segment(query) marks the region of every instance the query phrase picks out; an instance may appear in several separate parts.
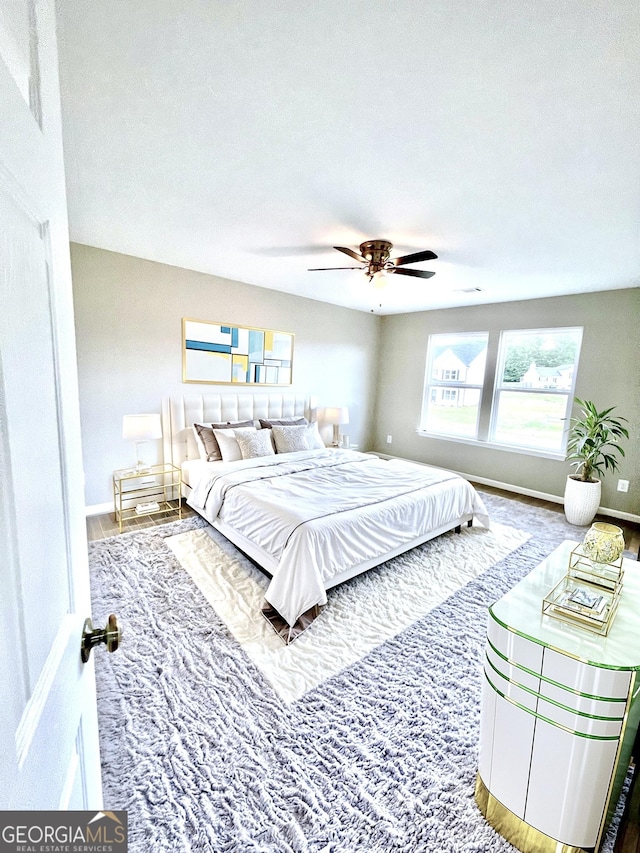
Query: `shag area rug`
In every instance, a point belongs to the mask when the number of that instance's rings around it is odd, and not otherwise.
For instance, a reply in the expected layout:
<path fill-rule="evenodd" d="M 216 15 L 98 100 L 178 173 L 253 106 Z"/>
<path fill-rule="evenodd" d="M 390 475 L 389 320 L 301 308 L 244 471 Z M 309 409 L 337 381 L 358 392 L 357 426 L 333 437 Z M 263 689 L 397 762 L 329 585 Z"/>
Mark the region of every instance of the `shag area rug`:
<path fill-rule="evenodd" d="M 94 616 L 98 620 L 115 611 L 123 628 L 123 642 L 115 655 L 96 655 L 98 698 L 105 807 L 128 810 L 131 853 L 237 853 L 511 853 L 514 849 L 485 822 L 474 801 L 479 723 L 480 678 L 488 608 L 564 539 L 581 540 L 585 530 L 567 525 L 560 514 L 491 495 L 483 495 L 493 523 L 525 531 L 531 538 L 496 561 L 412 622 L 315 686 L 305 687 L 299 699 L 284 699 L 244 649 L 169 549 L 165 539 L 207 527 L 202 519 L 194 518 L 89 544 Z M 602 849 L 611 853 L 615 837 L 615 820 Z"/>
<path fill-rule="evenodd" d="M 308 691 L 360 659 L 377 646 L 407 628 L 460 588 L 526 541 L 530 534 L 494 522 L 491 529 L 464 526 L 458 534 L 452 531 L 405 553 L 329 591 L 327 605 L 308 629 L 287 646 L 260 612 L 270 579 L 211 527 L 189 531 L 164 539 L 178 560 L 253 663 L 260 669 L 278 695 L 286 701 L 296 701 Z"/>

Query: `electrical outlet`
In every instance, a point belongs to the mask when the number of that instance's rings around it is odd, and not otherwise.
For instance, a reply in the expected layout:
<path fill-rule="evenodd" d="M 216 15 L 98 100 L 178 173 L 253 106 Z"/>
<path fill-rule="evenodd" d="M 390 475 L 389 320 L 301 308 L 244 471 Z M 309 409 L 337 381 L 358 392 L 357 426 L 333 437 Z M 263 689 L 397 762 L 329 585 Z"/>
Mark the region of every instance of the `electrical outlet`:
<path fill-rule="evenodd" d="M 392 435 L 387 435 L 386 442 L 388 444 L 392 444 Z"/>
<path fill-rule="evenodd" d="M 629 488 L 629 480 L 620 479 L 618 480 L 617 491 L 620 492 L 628 492 Z"/>

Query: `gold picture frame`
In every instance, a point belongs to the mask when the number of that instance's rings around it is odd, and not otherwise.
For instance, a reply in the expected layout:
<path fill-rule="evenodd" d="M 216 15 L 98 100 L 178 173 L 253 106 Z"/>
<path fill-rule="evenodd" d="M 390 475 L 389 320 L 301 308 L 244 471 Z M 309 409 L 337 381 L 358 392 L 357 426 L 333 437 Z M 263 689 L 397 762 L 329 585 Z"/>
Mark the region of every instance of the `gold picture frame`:
<path fill-rule="evenodd" d="M 292 384 L 294 333 L 223 323 L 182 318 L 182 349 L 183 383 L 275 386 Z"/>

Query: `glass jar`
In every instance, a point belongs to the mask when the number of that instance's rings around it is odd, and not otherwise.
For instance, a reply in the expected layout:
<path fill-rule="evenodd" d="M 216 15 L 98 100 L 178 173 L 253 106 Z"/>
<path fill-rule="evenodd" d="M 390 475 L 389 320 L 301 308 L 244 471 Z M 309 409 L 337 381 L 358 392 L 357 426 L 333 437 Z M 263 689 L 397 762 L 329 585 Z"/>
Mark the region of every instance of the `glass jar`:
<path fill-rule="evenodd" d="M 582 547 L 585 553 L 593 563 L 602 564 L 611 564 L 618 560 L 624 551 L 625 543 L 622 529 L 612 524 L 601 522 L 596 522 L 591 525 L 584 538 Z"/>

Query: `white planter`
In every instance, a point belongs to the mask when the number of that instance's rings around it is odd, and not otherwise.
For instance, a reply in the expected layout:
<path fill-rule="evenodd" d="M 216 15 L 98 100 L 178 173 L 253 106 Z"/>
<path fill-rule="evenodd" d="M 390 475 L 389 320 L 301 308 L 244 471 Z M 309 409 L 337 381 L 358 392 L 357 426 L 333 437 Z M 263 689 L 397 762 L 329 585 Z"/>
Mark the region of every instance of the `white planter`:
<path fill-rule="evenodd" d="M 601 495 L 601 484 L 599 480 L 593 483 L 581 481 L 568 476 L 565 487 L 564 504 L 565 515 L 568 522 L 578 526 L 590 525 L 599 508 Z"/>

